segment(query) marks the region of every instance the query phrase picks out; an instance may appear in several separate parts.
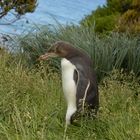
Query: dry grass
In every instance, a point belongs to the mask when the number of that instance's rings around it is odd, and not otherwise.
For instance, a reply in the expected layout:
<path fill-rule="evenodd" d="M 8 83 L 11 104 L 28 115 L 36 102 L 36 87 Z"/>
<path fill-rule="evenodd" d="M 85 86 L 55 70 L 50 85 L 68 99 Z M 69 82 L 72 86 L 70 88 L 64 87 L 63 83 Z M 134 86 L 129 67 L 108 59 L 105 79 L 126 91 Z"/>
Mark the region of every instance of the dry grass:
<path fill-rule="evenodd" d="M 66 104 L 63 96 L 61 84 L 61 79 L 59 74 L 46 71 L 46 66 L 42 65 L 39 69 L 34 69 L 30 70 L 22 65 L 20 60 L 11 63 L 11 59 L 8 55 L 3 56 L 5 57 L 0 58 L 0 123 L 0 139 L 3 140 L 61 140 L 64 136 L 65 116 Z M 104 78 L 99 85 L 100 97 L 100 108 L 99 113 L 96 119 L 92 120 L 87 118 L 83 118 L 78 122 L 81 126 L 69 126 L 67 130 L 65 139 L 70 140 L 127 140 L 140 140 L 140 97 L 133 96 L 137 93 L 140 93 L 140 87 L 138 82 L 133 73 L 128 75 L 123 74 L 123 72 L 119 72 L 114 70 L 108 77 Z M 10 58 L 10 65 L 8 63 Z"/>

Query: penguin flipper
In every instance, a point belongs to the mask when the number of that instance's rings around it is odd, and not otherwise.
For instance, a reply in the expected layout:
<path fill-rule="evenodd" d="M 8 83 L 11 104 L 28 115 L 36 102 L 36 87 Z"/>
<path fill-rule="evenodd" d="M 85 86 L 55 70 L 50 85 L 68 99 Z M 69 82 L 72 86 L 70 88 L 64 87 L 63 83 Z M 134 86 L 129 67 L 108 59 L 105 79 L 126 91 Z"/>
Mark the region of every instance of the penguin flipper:
<path fill-rule="evenodd" d="M 87 95 L 88 90 L 90 86 L 90 82 L 89 79 L 88 79 L 85 77 L 79 72 L 78 73 L 78 78 L 77 89 L 76 98 L 77 108 L 78 108 L 82 109 L 85 103 L 85 102 Z"/>

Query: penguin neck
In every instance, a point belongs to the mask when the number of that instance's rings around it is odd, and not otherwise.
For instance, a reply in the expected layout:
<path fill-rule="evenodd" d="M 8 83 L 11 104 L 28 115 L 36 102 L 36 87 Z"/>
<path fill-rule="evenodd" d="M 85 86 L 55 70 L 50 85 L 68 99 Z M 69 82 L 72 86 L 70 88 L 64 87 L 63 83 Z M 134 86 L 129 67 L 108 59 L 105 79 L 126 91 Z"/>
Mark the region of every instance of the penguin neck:
<path fill-rule="evenodd" d="M 75 67 L 71 61 L 69 60 L 71 59 L 63 58 L 61 60 L 61 67 L 64 68 L 72 68 L 70 67 L 74 68 L 75 68 Z"/>

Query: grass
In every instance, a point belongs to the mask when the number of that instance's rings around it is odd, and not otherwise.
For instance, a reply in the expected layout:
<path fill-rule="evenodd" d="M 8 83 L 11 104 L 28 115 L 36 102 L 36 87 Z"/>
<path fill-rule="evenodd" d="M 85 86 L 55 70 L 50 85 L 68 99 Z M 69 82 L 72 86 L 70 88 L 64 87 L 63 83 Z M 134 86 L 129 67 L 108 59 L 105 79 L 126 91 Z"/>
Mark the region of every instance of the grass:
<path fill-rule="evenodd" d="M 36 69 L 35 68 L 31 69 L 22 64 L 22 59 L 17 60 L 17 58 L 11 60 L 10 54 L 5 53 L 0 56 L 0 140 L 62 140 L 64 136 L 65 117 L 66 105 L 63 95 L 61 84 L 61 79 L 59 73 L 52 72 L 52 70 L 48 68 L 48 65 L 40 64 L 40 68 Z M 92 120 L 87 118 L 82 118 L 79 122 L 80 126 L 69 126 L 66 133 L 65 138 L 67 140 L 140 140 L 140 96 L 135 96 L 135 94 L 140 93 L 140 86 L 138 80 L 133 73 L 126 74 L 121 71 L 113 70 L 107 77 L 103 78 L 99 84 L 100 100 L 100 108 L 99 113 L 96 119 Z"/>
<path fill-rule="evenodd" d="M 24 55 L 26 55 L 27 60 L 30 66 L 35 63 L 36 63 L 36 58 L 41 54 L 45 52 L 50 46 L 50 44 L 58 40 L 62 40 L 67 41 L 71 43 L 76 47 L 82 48 L 84 50 L 90 55 L 95 65 L 95 68 L 97 72 L 99 80 L 100 79 L 101 79 L 107 74 L 115 68 L 121 70 L 122 68 L 128 71 L 129 72 L 133 71 L 136 75 L 140 75 L 140 49 L 139 36 L 135 36 L 135 37 L 128 34 L 126 34 L 110 33 L 110 35 L 104 36 L 100 36 L 94 33 L 87 28 L 81 27 L 69 26 L 71 27 L 64 27 L 61 25 L 59 25 L 58 28 L 52 26 L 52 30 L 46 27 L 38 29 L 38 32 L 33 32 L 19 38 L 19 47 L 21 47 L 24 51 Z M 53 64 L 57 67 L 58 67 L 58 63 Z"/>

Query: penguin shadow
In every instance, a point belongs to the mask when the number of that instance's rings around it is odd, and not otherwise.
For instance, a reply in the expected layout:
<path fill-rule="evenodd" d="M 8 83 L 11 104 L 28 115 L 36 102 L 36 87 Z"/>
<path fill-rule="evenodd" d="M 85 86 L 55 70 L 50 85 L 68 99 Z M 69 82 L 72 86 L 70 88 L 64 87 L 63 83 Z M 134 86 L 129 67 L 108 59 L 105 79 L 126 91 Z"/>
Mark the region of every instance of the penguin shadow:
<path fill-rule="evenodd" d="M 84 109 L 82 108 L 81 108 L 76 112 L 72 115 L 71 120 L 71 125 L 73 126 L 82 127 L 83 125 L 84 124 L 88 121 L 93 121 L 97 119 L 97 110 L 95 109 L 91 109 L 90 106 L 86 105 L 85 105 Z"/>
<path fill-rule="evenodd" d="M 87 107 L 86 110 L 85 108 L 83 112 L 83 110 L 79 110 L 71 116 L 71 124 L 69 125 L 65 124 L 64 129 L 64 131 L 63 140 L 67 140 L 67 136 L 69 135 L 69 130 L 71 131 L 75 130 L 74 131 L 81 128 L 86 128 L 84 127 L 88 124 L 87 123 L 89 124 L 90 121 L 93 121 L 98 118 L 97 117 L 95 114 L 95 109 L 89 111 L 89 110 Z"/>

